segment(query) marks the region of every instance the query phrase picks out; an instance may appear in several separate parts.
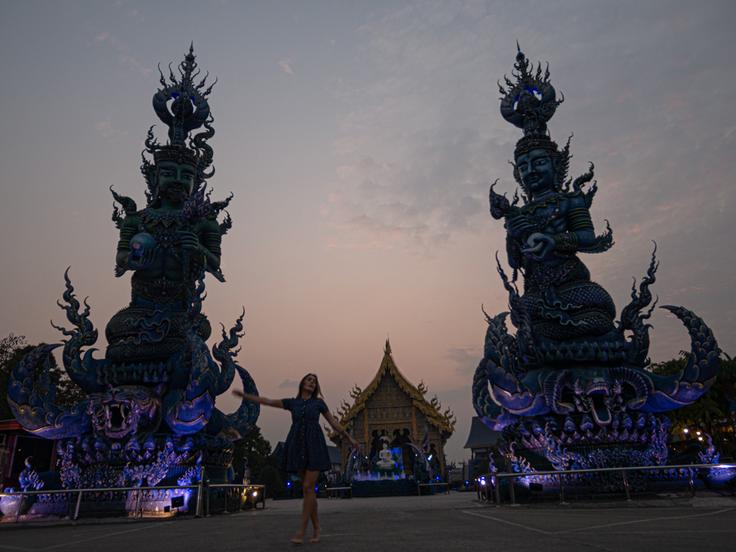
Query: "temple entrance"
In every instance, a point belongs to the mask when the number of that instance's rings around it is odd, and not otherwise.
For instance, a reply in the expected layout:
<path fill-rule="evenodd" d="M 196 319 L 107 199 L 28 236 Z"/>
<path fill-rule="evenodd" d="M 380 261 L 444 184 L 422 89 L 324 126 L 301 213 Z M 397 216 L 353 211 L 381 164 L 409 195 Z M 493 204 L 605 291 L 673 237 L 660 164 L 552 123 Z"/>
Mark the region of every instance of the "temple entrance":
<path fill-rule="evenodd" d="M 353 405 L 344 402 L 338 414 L 340 421 L 362 445 L 362 454 L 358 455 L 336 434 L 330 434 L 330 438 L 339 446 L 344 463 L 344 483 L 352 485 L 354 495 L 368 496 L 416 493 L 418 483 L 445 481 L 444 445 L 454 430 L 454 417 L 448 408 L 443 413 L 436 397 L 429 401 L 424 398 L 427 390 L 423 383 L 415 387 L 400 372 L 393 359 L 390 344 L 387 340 L 382 362 L 377 373 L 365 390 L 355 386 L 351 394 Z"/>

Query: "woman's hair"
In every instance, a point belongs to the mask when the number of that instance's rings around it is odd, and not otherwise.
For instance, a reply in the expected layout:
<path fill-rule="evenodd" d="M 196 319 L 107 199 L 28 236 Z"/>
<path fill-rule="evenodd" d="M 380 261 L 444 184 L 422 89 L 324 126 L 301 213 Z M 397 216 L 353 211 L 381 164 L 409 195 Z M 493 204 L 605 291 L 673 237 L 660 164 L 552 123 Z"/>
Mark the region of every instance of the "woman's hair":
<path fill-rule="evenodd" d="M 308 373 L 303 377 L 299 383 L 297 394 L 296 398 L 300 398 L 301 394 L 302 388 L 306 379 L 311 376 L 315 379 L 315 389 L 312 394 L 312 398 L 323 398 L 317 374 L 312 373 Z"/>

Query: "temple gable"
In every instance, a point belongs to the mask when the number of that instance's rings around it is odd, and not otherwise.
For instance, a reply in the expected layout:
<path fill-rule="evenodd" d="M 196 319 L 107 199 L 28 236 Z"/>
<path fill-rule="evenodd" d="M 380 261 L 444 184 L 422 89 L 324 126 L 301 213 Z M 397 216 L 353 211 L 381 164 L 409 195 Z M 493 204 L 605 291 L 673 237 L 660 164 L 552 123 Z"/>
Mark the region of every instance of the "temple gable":
<path fill-rule="evenodd" d="M 443 412 L 437 397 L 428 402 L 425 397 L 427 389 L 422 382 L 416 387 L 400 372 L 393 358 L 390 342 L 386 340 L 384 355 L 378 370 L 366 388 L 362 389 L 356 385 L 351 392 L 352 404 L 344 400 L 336 416 L 361 445 L 367 457 L 366 464 L 377 467 L 379 473 L 391 464 L 386 449 L 394 452 L 394 477 L 413 477 L 415 458 L 421 456 L 431 463 L 429 472 L 443 474 L 445 468 L 444 445 L 454 431 L 455 419 L 449 408 Z M 329 436 L 340 449 L 345 470 L 350 456 L 350 446 L 337 434 L 329 432 Z"/>

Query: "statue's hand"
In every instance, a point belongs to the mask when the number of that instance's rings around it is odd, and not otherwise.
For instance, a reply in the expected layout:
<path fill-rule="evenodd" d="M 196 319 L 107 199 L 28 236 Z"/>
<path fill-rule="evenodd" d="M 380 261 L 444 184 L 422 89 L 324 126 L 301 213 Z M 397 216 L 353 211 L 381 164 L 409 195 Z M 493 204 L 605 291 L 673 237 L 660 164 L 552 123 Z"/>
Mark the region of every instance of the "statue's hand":
<path fill-rule="evenodd" d="M 149 268 L 153 263 L 155 259 L 155 250 L 145 250 L 141 255 L 137 256 L 130 255 L 128 261 L 128 267 L 133 270 L 139 270 Z"/>
<path fill-rule="evenodd" d="M 183 230 L 177 233 L 181 247 L 185 250 L 191 252 L 200 250 L 200 244 L 198 236 L 194 232 Z"/>
<path fill-rule="evenodd" d="M 551 236 L 537 232 L 530 235 L 526 242 L 526 246 L 521 248 L 521 252 L 526 256 L 534 260 L 539 261 L 545 260 L 550 253 L 554 250 L 555 245 L 555 241 Z"/>
<path fill-rule="evenodd" d="M 151 266 L 154 262 L 157 248 L 157 244 L 155 238 L 147 232 L 141 232 L 132 237 L 130 244 L 130 251 L 127 264 L 128 268 L 135 270 L 145 269 Z"/>
<path fill-rule="evenodd" d="M 506 218 L 506 227 L 510 235 L 515 238 L 520 238 L 532 231 L 534 228 L 525 215 L 521 214 L 516 214 Z"/>

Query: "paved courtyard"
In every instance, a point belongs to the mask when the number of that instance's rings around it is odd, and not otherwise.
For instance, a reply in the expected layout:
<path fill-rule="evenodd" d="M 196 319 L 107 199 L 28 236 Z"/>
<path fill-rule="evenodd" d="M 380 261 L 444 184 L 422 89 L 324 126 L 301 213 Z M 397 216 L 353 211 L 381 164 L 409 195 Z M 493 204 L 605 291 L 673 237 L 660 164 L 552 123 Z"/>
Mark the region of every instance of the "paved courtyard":
<path fill-rule="evenodd" d="M 541 505 L 497 508 L 476 502 L 473 493 L 454 493 L 447 495 L 359 499 L 320 499 L 319 505 L 323 527 L 322 543 L 316 544 L 304 543 L 303 548 L 326 551 L 461 551 L 568 552 L 580 550 L 646 552 L 687 550 L 732 551 L 736 540 L 736 499 L 719 497 L 604 504 Z M 0 551 L 39 551 L 43 550 L 124 552 L 171 551 L 278 551 L 297 548 L 287 542 L 297 524 L 300 501 L 269 501 L 267 509 L 199 519 L 187 518 L 163 521 L 83 520 L 76 524 L 14 526 L 0 523 Z"/>

